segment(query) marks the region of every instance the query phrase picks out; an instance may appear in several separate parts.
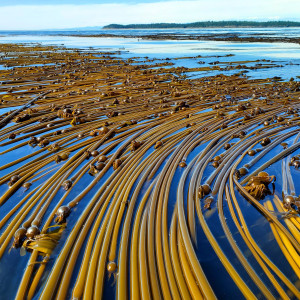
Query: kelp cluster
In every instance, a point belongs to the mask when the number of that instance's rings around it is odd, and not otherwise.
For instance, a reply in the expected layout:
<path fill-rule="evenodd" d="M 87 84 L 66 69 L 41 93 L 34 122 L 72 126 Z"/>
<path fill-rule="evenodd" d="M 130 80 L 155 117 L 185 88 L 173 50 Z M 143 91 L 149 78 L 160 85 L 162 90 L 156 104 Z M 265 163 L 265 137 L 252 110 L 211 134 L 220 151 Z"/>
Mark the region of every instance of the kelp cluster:
<path fill-rule="evenodd" d="M 18 286 L 15 290 L 17 299 L 31 299 L 36 296 L 45 299 L 100 299 L 104 294 L 121 299 L 171 299 L 213 299 L 224 294 L 228 286 L 221 286 L 216 282 L 225 280 L 237 294 L 248 299 L 265 298 L 299 299 L 300 259 L 300 201 L 298 196 L 299 132 L 300 84 L 292 79 L 285 83 L 274 78 L 261 80 L 250 79 L 239 75 L 220 75 L 188 79 L 188 73 L 206 71 L 216 67 L 190 68 L 174 67 L 169 59 L 157 61 L 138 57 L 126 59 L 119 53 L 73 50 L 61 48 L 21 45 L 1 45 L 2 59 L 8 68 L 0 71 L 1 89 L 0 119 L 1 183 L 0 258 L 5 259 L 12 255 L 28 262 Z M 262 239 L 270 238 L 271 249 L 259 240 L 252 228 L 254 218 L 249 216 L 249 212 L 266 225 L 260 233 Z M 203 259 L 203 251 L 215 261 Z"/>

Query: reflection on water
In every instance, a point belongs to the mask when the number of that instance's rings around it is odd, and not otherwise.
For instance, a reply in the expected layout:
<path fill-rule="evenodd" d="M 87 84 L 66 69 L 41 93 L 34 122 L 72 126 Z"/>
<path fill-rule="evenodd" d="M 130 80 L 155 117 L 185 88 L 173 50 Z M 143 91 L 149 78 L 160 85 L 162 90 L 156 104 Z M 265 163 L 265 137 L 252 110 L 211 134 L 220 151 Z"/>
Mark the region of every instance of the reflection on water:
<path fill-rule="evenodd" d="M 207 71 L 203 72 L 197 71 L 192 74 L 195 77 L 199 76 L 214 75 L 223 72 L 227 75 L 247 69 L 247 76 L 259 78 L 275 76 L 280 76 L 284 78 L 288 78 L 298 74 L 299 54 L 297 51 L 298 46 L 293 44 L 284 44 L 278 43 L 274 44 L 262 43 L 235 43 L 223 42 L 201 41 L 156 41 L 132 39 L 112 38 L 96 38 L 59 36 L 23 35 L 11 36 L 0 37 L 2 43 L 14 42 L 18 43 L 37 42 L 44 44 L 60 45 L 63 44 L 68 47 L 74 47 L 89 50 L 91 46 L 104 51 L 118 50 L 122 50 L 120 54 L 122 58 L 129 58 L 137 55 L 150 57 L 145 65 L 153 63 L 153 68 L 160 68 L 155 64 L 165 62 L 165 57 L 170 57 L 170 62 L 174 63 L 173 67 L 185 66 L 190 68 L 202 66 L 207 68 Z M 282 127 L 281 132 L 283 137 L 291 130 L 297 128 L 298 124 L 295 124 L 289 127 L 282 125 L 274 120 L 275 113 L 277 113 L 277 107 L 283 103 L 281 95 L 277 98 L 273 99 L 274 103 L 280 103 L 272 107 L 272 102 L 267 108 L 267 103 L 263 103 L 259 98 L 249 101 L 252 93 L 260 95 L 261 82 L 258 82 L 258 87 L 248 94 L 249 85 L 244 89 L 245 82 L 243 78 L 235 77 L 233 82 L 223 81 L 227 88 L 224 91 L 224 96 L 229 102 L 231 99 L 227 93 L 236 94 L 230 90 L 231 86 L 240 82 L 241 90 L 243 90 L 243 95 L 235 98 L 244 103 L 246 101 L 255 107 L 257 105 L 264 105 L 266 110 L 266 117 L 273 118 L 274 124 L 269 127 L 265 127 L 261 124 L 250 126 L 240 123 L 236 123 L 243 120 L 242 115 L 236 115 L 238 107 L 233 103 L 229 103 L 227 108 L 225 107 L 228 118 L 230 127 L 226 137 L 218 142 L 220 147 L 217 153 L 211 152 L 207 156 L 208 165 L 203 170 L 203 174 L 202 183 L 204 183 L 214 171 L 211 163 L 216 154 L 227 156 L 223 142 L 228 141 L 232 142 L 231 149 L 236 149 L 236 151 L 241 151 L 238 142 L 242 141 L 241 144 L 249 138 L 254 130 L 262 129 L 262 133 L 268 131 L 272 128 Z M 246 219 L 245 224 L 249 227 L 249 231 L 254 240 L 288 278 L 294 283 L 297 279 L 295 274 L 286 260 L 285 256 L 281 253 L 273 234 L 271 232 L 270 225 L 265 216 L 243 196 L 236 192 L 237 202 L 242 215 Z M 208 231 L 204 232 L 203 228 L 197 220 L 196 240 L 199 244 L 194 246 L 194 250 L 208 279 L 216 292 L 217 297 L 223 299 L 242 298 L 243 296 L 228 274 L 224 267 L 220 263 L 221 259 L 217 255 L 207 237 Z M 205 221 L 218 242 L 222 250 L 245 282 L 258 298 L 262 298 L 261 292 L 251 279 L 231 247 L 219 219 L 219 209 L 217 199 L 215 199 L 211 210 L 204 211 L 204 215 Z M 2 282 L 0 286 L 0 294 L 5 295 L 4 298 L 9 299 L 13 298 L 23 275 L 23 270 L 25 270 L 27 261 L 30 257 L 29 253 L 21 257 L 19 254 L 19 249 L 12 249 L 11 252 L 6 251 L 0 261 L 0 275 Z M 101 186 L 107 181 L 114 172 L 111 168 L 76 206 L 72 211 L 71 217 L 68 220 L 67 226 L 59 243 L 51 255 L 51 259 L 47 264 L 43 275 L 37 288 L 36 298 L 38 298 L 52 269 L 57 258 L 64 246 L 67 239 L 81 216 L 81 212 L 85 210 L 88 204 Z M 247 260 L 259 276 L 262 282 L 266 283 L 275 297 L 279 296 L 275 288 L 269 284 L 268 277 L 258 264 L 254 256 L 237 230 L 238 226 L 233 222 L 233 214 L 229 210 L 226 197 L 224 197 L 222 206 L 224 211 L 224 217 L 234 242 L 246 256 Z M 196 110 L 192 107 L 194 113 L 188 117 L 202 124 L 205 120 L 200 117 L 207 113 L 211 113 L 210 117 L 214 122 L 207 122 L 207 126 L 211 126 L 216 133 L 219 129 L 210 125 L 219 120 L 212 115 L 217 108 L 212 106 L 221 100 L 212 97 L 216 84 L 211 84 L 210 80 L 206 79 L 195 83 L 195 92 L 198 96 L 204 92 L 199 88 L 205 86 L 208 92 L 204 100 L 203 105 Z M 4 140 L 2 139 L 1 152 L 16 146 L 21 145 L 13 150 L 9 153 L 3 153 L 0 157 L 0 165 L 4 166 L 17 158 L 19 158 L 39 150 L 39 146 L 32 147 L 27 144 L 29 136 L 24 141 L 15 139 L 10 142 L 7 132 L 3 132 Z M 182 168 L 177 168 L 171 183 L 170 190 L 164 194 L 164 189 L 160 193 L 165 199 L 168 198 L 167 217 L 163 220 L 168 222 L 167 227 L 171 226 L 171 222 L 172 212 L 176 206 L 177 196 L 177 189 L 184 172 Z M 7 202 L 3 203 L 0 207 L 1 215 L 6 216 L 24 196 L 28 194 L 22 186 L 18 191 L 9 198 Z M 77 263 L 74 268 L 73 276 L 70 279 L 70 286 L 67 298 L 71 298 L 70 294 L 76 280 L 76 277 L 81 267 L 81 262 L 85 254 L 87 238 L 81 245 L 77 253 Z M 33 135 L 36 136 L 50 134 L 55 131 L 54 127 L 48 125 L 53 123 L 38 123 L 37 120 L 32 122 L 33 127 L 28 131 Z M 85 172 L 78 184 L 74 185 L 69 194 L 66 202 L 73 199 L 91 182 L 92 178 L 89 174 Z M 136 178 L 134 177 L 140 165 L 127 172 L 131 176 L 125 186 L 121 185 L 117 187 L 123 193 L 121 189 L 130 187 L 129 199 L 135 190 L 143 173 Z M 182 123 L 178 124 L 172 123 L 173 130 L 164 136 L 164 143 L 172 142 L 172 137 L 180 133 L 184 133 L 193 125 Z M 277 192 L 282 190 L 281 183 L 283 181 L 281 177 L 281 160 L 267 167 L 268 173 L 276 176 L 277 180 L 276 185 Z M 105 277 L 103 297 L 106 299 L 110 299 L 114 298 L 116 290 L 112 276 L 110 279 L 106 273 Z M 120 140 L 116 149 L 108 149 L 112 142 L 104 144 L 97 149 L 100 151 L 107 149 L 107 155 L 112 155 L 124 146 L 131 138 L 130 136 L 125 140 L 121 140 L 122 130 L 121 133 L 117 133 L 115 138 Z M 188 164 L 205 149 L 212 151 L 209 141 L 206 141 L 199 145 L 193 144 L 194 148 L 187 158 Z M 57 162 L 52 159 L 46 162 L 38 171 L 47 172 L 46 166 L 49 166 L 53 172 L 57 170 L 51 168 L 60 168 L 64 171 L 63 167 L 66 162 L 61 161 Z M 60 182 L 57 182 L 58 189 L 48 209 L 49 212 L 56 210 L 55 206 L 60 199 L 65 195 L 65 191 L 60 187 Z M 91 136 L 86 136 L 80 139 L 77 133 L 70 140 L 62 142 L 62 137 L 58 137 L 58 139 L 65 149 L 69 149 L 63 143 L 71 142 L 68 147 L 78 144 L 91 138 Z M 194 166 L 189 173 L 184 188 L 185 199 L 183 201 L 187 202 L 187 197 L 189 189 L 193 190 L 190 184 L 192 178 L 198 176 Z M 278 145 L 272 149 L 259 161 L 258 165 L 266 162 L 282 151 L 282 147 Z M 25 163 L 32 163 L 32 168 L 36 163 L 29 158 L 12 167 L 3 168 L 1 176 L 10 171 L 22 169 Z M 243 141 L 241 137 L 238 138 L 231 135 L 238 125 L 247 130 L 248 137 Z M 151 144 L 147 142 L 147 137 L 145 132 L 145 137 L 140 137 L 141 141 L 146 141 L 144 145 L 151 146 L 143 156 L 143 160 L 156 153 Z M 149 180 L 144 183 L 136 200 L 139 204 L 152 181 Z M 45 177 L 37 178 L 29 192 L 46 182 L 50 177 L 51 173 L 47 174 Z M 95 66 L 95 70 L 99 71 L 99 63 L 96 65 L 95 61 L 83 58 L 80 62 L 80 67 L 88 65 L 87 70 L 90 62 Z M 84 159 L 68 176 L 72 178 L 80 168 L 91 163 Z M 59 77 L 68 67 L 59 63 L 56 64 L 57 69 L 53 68 Z M 164 161 L 154 175 L 155 180 L 166 165 L 171 156 L 171 153 Z M 258 63 L 258 58 L 261 65 L 270 65 L 270 68 L 260 69 L 249 69 Z M 21 137 L 25 134 L 22 129 L 18 124 L 12 123 L 15 129 Z M 155 117 L 152 114 L 138 123 L 142 125 L 146 124 Z M 107 210 L 106 221 L 112 223 L 115 217 Z M 91 108 L 84 108 L 95 114 L 96 109 L 100 103 L 95 102 Z M 225 70 L 226 66 L 234 66 L 240 64 L 246 65 L 238 69 Z M 3 183 L 0 187 L 1 194 L 9 190 L 9 186 Z M 296 183 L 299 178 L 299 171 L 293 169 L 292 172 Z M 241 166 L 251 161 L 250 156 L 246 156 L 240 163 Z M 72 127 L 62 119 L 60 128 L 61 129 Z M 294 135 L 286 139 L 286 143 L 292 143 L 295 139 L 296 132 Z M 99 96 L 99 90 L 94 89 L 92 93 L 91 99 L 95 99 L 94 96 Z M 53 114 L 48 105 L 44 106 L 45 113 Z M 267 200 L 272 200 L 273 196 L 268 195 L 259 203 L 263 203 Z M 68 101 L 72 95 L 61 94 L 63 99 Z M 124 78 L 119 80 L 117 86 L 122 88 L 124 83 Z M 119 190 L 112 192 L 110 198 L 117 197 Z M 144 59 L 137 59 L 132 63 L 136 64 L 143 63 Z M 163 126 L 157 130 L 158 137 L 164 131 Z M 109 191 L 115 187 L 115 183 L 105 187 Z M 109 98 L 105 104 L 107 107 L 111 107 L 111 101 Z M 230 158 L 230 155 L 241 154 L 233 150 L 227 157 Z M 41 132 L 38 131 L 46 126 L 51 129 Z M 272 88 L 272 86 L 269 82 L 265 85 L 265 89 Z M 272 55 L 276 55 L 276 61 L 269 61 Z M 166 86 L 164 82 L 156 82 L 165 89 Z M 183 148 L 184 143 L 180 144 L 173 149 Z M 221 69 L 208 69 L 208 67 L 219 66 Z M 281 55 L 283 52 L 287 56 L 283 59 L 276 54 Z M 116 239 L 117 247 L 119 249 L 120 238 Z M 132 116 L 135 116 L 136 108 L 132 108 Z M 298 117 L 298 115 L 292 116 L 286 113 L 287 118 Z M 270 90 L 267 96 L 272 96 L 274 90 Z M 131 115 L 126 113 L 125 118 L 132 119 Z M 102 116 L 96 120 L 102 125 Z M 148 83 L 148 74 L 144 73 L 146 77 L 145 83 Z M 165 172 L 164 178 L 168 179 L 169 173 Z M 85 87 L 87 92 L 90 84 L 89 81 Z M 139 94 L 139 100 L 144 98 L 145 95 Z M 53 140 L 55 140 L 59 134 L 53 134 Z M 136 88 L 133 84 L 125 88 Z M 2 234 L 6 228 L 2 227 L 0 233 Z M 12 242 L 11 236 L 8 240 L 10 246 Z M 105 222 L 101 231 L 106 230 Z M 35 158 L 40 159 L 39 154 L 36 153 Z M 245 230 L 245 225 L 241 224 L 241 229 Z M 34 269 L 36 270 L 41 266 L 37 264 Z M 15 221 L 19 221 L 19 218 L 13 216 Z M 205 127 L 202 132 L 206 131 L 210 127 Z M 193 98 L 187 100 L 192 104 Z M 135 124 L 129 124 L 125 123 L 126 127 Z M 140 81 L 141 77 L 137 77 L 137 82 Z M 141 92 L 144 93 L 144 88 L 140 88 Z M 0 113 L 7 112 L 4 108 Z M 216 176 L 222 175 L 221 170 Z M 296 103 L 290 104 L 295 106 L 300 104 Z M 128 203 L 122 201 L 128 208 Z M 117 62 L 111 66 L 118 66 Z M 184 88 L 191 88 L 187 84 Z M 73 153 L 69 157 L 76 157 Z M 7 69 L 11 71 L 12 65 Z M 187 71 L 186 76 L 191 76 Z M 5 276 L 8 271 L 10 276 Z M 13 109 L 11 106 L 7 111 Z M 186 111 L 184 118 L 187 118 Z M 126 94 L 131 93 L 126 90 Z M 265 96 L 261 96 L 262 101 Z M 176 107 L 172 103 L 171 107 Z M 44 149 L 48 154 L 48 149 Z M 258 115 L 257 120 L 261 119 Z M 19 72 L 22 67 L 16 71 Z M 178 76 L 180 72 L 174 75 Z M 6 84 L 3 84 L 3 90 Z M 230 284 L 230 290 L 227 289 Z M 184 82 L 182 77 L 181 83 Z M 183 134 L 182 139 L 186 136 Z M 58 104 L 60 100 L 56 100 Z M 117 212 L 116 208 L 113 212 Z M 43 195 L 43 190 L 40 194 Z M 14 230 L 21 224 L 20 223 Z M 19 52 L 15 52 L 14 55 Z"/>
<path fill-rule="evenodd" d="M 227 42 L 221 41 L 174 40 L 153 40 L 133 38 L 93 37 L 79 37 L 85 34 L 111 34 L 136 35 L 161 33 L 174 34 L 178 33 L 185 34 L 219 34 L 232 33 L 242 35 L 269 34 L 277 36 L 299 36 L 300 28 L 280 28 L 256 29 L 252 28 L 234 29 L 208 29 L 168 30 L 123 30 L 95 31 L 82 31 L 78 32 L 70 31 L 46 31 L 34 32 L 30 31 L 22 32 L 0 32 L 0 43 L 38 43 L 44 45 L 52 45 L 91 50 L 91 47 L 98 50 L 105 51 L 120 51 L 124 57 L 131 57 L 136 55 L 147 56 L 150 58 L 163 58 L 168 57 L 172 58 L 180 56 L 211 56 L 229 54 L 235 55 L 221 61 L 239 61 L 263 59 L 274 60 L 283 66 L 280 68 L 275 68 L 265 69 L 258 71 L 249 71 L 246 75 L 255 78 L 262 78 L 279 76 L 285 79 L 299 75 L 300 53 L 299 45 L 290 43 Z M 198 61 L 186 59 L 177 64 L 186 67 L 198 67 Z M 207 64 L 215 60 L 214 58 L 208 58 L 203 61 Z M 79 36 L 64 36 L 61 34 L 78 34 Z M 203 75 L 214 75 L 217 73 L 213 71 Z M 3 64 L 0 68 L 3 69 Z"/>

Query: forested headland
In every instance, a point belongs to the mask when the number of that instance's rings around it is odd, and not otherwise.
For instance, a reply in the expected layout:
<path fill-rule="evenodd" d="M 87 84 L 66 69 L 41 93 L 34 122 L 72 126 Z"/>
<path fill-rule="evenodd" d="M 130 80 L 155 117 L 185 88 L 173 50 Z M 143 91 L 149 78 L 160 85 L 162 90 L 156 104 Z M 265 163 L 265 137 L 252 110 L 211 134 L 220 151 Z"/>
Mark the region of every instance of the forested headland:
<path fill-rule="evenodd" d="M 142 24 L 130 24 L 126 25 L 116 24 L 111 24 L 103 27 L 103 29 L 166 29 L 171 28 L 169 29 L 176 28 L 196 28 L 231 27 L 252 27 L 256 28 L 265 27 L 300 27 L 300 22 L 286 21 L 268 21 L 264 22 L 250 21 L 201 21 L 203 22 L 183 23 L 164 23 Z"/>

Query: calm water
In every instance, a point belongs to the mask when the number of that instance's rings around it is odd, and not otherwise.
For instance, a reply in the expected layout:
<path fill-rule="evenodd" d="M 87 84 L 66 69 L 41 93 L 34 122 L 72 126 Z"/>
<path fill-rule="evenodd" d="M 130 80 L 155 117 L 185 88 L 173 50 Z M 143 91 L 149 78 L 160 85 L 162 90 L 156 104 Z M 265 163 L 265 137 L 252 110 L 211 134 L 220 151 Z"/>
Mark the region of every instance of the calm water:
<path fill-rule="evenodd" d="M 0 32 L 0 43 L 29 43 L 47 45 L 53 45 L 90 50 L 92 49 L 104 51 L 120 51 L 120 55 L 125 58 L 140 56 L 159 59 L 169 57 L 176 66 L 194 67 L 211 66 L 211 62 L 224 62 L 256 60 L 267 60 L 267 63 L 274 64 L 272 68 L 257 70 L 247 70 L 246 75 L 255 78 L 262 78 L 279 76 L 286 80 L 292 77 L 300 76 L 300 45 L 284 43 L 251 43 L 211 41 L 171 40 L 153 41 L 134 38 L 109 38 L 70 36 L 66 34 L 76 34 L 81 35 L 101 33 L 132 35 L 163 33 L 194 34 L 218 34 L 233 33 L 241 36 L 264 35 L 296 37 L 300 36 L 300 28 L 248 29 L 219 29 L 159 30 L 138 30 L 82 31 L 78 32 L 70 31 L 10 32 Z M 252 206 L 242 199 L 240 203 L 243 214 L 251 226 L 251 231 L 255 239 L 264 250 L 272 256 L 270 257 L 291 280 L 296 281 L 293 274 L 282 255 L 277 256 L 279 251 L 272 251 L 272 247 L 277 248 L 273 236 L 261 233 L 270 231 L 269 224 L 261 214 Z M 219 297 L 229 299 L 235 297 L 240 299 L 241 295 L 225 271 L 220 266 L 219 261 L 208 242 L 204 242 L 201 248 L 197 249 L 197 254 L 208 277 L 211 281 Z M 26 257 L 20 257 L 19 251 L 16 250 L 6 253 L 0 264 L 0 276 L 2 284 L 0 284 L 0 299 L 13 299 L 27 263 L 30 254 L 26 253 Z M 220 234 L 220 239 L 230 257 L 233 257 L 231 251 L 223 240 L 217 218 L 217 211 L 207 221 L 216 234 Z M 39 296 L 40 290 L 50 271 L 55 258 L 63 246 L 62 242 L 54 251 L 52 259 L 48 264 L 42 282 L 38 287 L 35 299 Z M 279 162 L 269 167 L 269 173 L 276 175 L 280 182 L 281 167 Z M 65 240 L 77 220 L 76 218 L 69 218 L 67 227 L 61 239 Z M 105 283 L 104 299 L 112 299 L 112 281 Z M 210 76 L 221 72 L 219 71 L 208 71 L 191 74 L 187 76 Z M 11 208 L 13 201 L 8 202 L 1 207 L 0 215 L 5 215 Z M 176 174 L 170 196 L 176 199 L 175 193 L 180 175 Z M 87 203 L 81 202 L 73 214 L 78 216 Z M 82 180 L 81 184 L 85 187 L 91 179 L 87 174 Z M 81 186 L 77 185 L 70 195 L 72 197 L 78 194 Z M 20 191 L 13 196 L 11 200 L 17 200 L 25 191 Z M 198 230 L 198 240 L 206 240 L 204 233 Z M 243 269 L 237 263 L 237 268 L 247 280 L 248 278 Z M 239 72 L 241 70 L 221 71 L 228 75 Z M 281 149 L 279 144 L 270 155 L 276 155 Z M 234 238 L 243 246 L 241 239 L 238 234 L 234 232 Z M 21 156 L 24 148 L 15 150 L 14 155 Z M 189 158 L 189 160 L 201 150 L 196 148 Z M 0 164 L 4 164 L 7 157 L 2 156 Z M 62 196 L 63 190 L 56 195 L 57 199 Z M 257 292 L 252 282 L 246 282 Z M 26 151 L 33 151 L 32 147 L 26 146 Z M 88 195 L 87 199 L 96 191 L 92 190 Z M 76 275 L 80 266 L 76 265 L 75 273 Z M 255 62 L 245 64 L 252 67 Z M 84 254 L 81 250 L 79 262 Z M 183 57 L 177 61 L 171 58 Z M 225 215 L 229 217 L 229 212 L 225 210 Z M 6 67 L 0 64 L 0 70 Z M 17 267 L 11 267 L 14 261 Z M 2 185 L 2 192 L 7 187 Z M 76 278 L 71 280 L 73 286 Z M 232 53 L 234 56 L 225 56 Z M 0 109 L 1 114 L 6 112 Z M 263 275 L 262 280 L 267 280 Z M 215 280 L 218 276 L 221 280 Z M 298 174 L 295 178 L 300 179 Z M 217 277 L 215 270 L 218 270 Z M 234 228 L 233 224 L 228 224 Z M 230 289 L 226 288 L 230 285 Z"/>
<path fill-rule="evenodd" d="M 278 76 L 287 79 L 300 75 L 299 69 L 300 61 L 300 45 L 289 43 L 261 43 L 210 41 L 176 40 L 144 40 L 140 38 L 114 38 L 92 37 L 84 37 L 84 35 L 99 34 L 112 34 L 128 36 L 133 35 L 158 34 L 162 33 L 186 35 L 195 34 L 206 34 L 204 35 L 217 34 L 221 35 L 228 34 L 240 36 L 266 36 L 289 37 L 300 37 L 300 28 L 239 28 L 215 29 L 212 28 L 208 29 L 180 29 L 158 30 L 107 30 L 75 31 L 12 31 L 0 32 L 0 43 L 39 43 L 45 45 L 61 45 L 65 47 L 87 49 L 94 48 L 95 50 L 108 51 L 122 51 L 123 57 L 142 56 L 147 56 L 150 58 L 163 58 L 168 57 L 173 58 L 178 57 L 203 56 L 203 58 L 174 61 L 175 65 L 189 67 L 199 67 L 199 61 L 203 67 L 217 60 L 222 62 L 235 61 L 260 60 L 262 59 L 269 60 L 278 66 L 272 68 L 256 70 L 247 70 L 247 76 L 255 78 L 264 78 Z M 214 75 L 221 72 L 213 71 L 197 73 L 192 75 L 197 76 L 201 76 Z M 223 56 L 228 54 L 233 54 L 234 56 L 217 58 L 214 56 Z M 236 73 L 236 71 L 226 71 L 226 74 Z M 252 67 L 254 64 L 247 64 Z"/>
<path fill-rule="evenodd" d="M 80 35 L 111 34 L 128 36 L 129 35 L 171 34 L 190 35 L 192 34 L 203 35 L 220 34 L 218 35 L 230 34 L 240 36 L 252 36 L 254 35 L 278 37 L 300 37 L 300 27 L 287 27 L 285 28 L 211 28 L 189 29 L 137 29 L 115 30 L 104 30 L 100 29 L 94 30 L 55 30 L 33 31 L 0 31 L 0 35 L 68 35 Z"/>

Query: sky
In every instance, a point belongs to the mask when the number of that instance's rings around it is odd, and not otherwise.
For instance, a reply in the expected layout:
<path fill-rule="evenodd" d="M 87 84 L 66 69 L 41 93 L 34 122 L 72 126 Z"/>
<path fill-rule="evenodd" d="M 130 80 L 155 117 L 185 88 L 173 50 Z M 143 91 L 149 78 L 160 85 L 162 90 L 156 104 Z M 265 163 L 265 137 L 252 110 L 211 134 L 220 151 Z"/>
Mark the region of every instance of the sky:
<path fill-rule="evenodd" d="M 300 21 L 300 0 L 0 0 L 0 30 L 29 30 L 52 29 L 62 29 L 95 26 L 102 26 L 110 24 L 156 23 L 160 22 L 173 23 L 183 23 L 213 20 L 213 21 L 228 20 L 251 20 L 255 21 L 282 20 Z"/>

